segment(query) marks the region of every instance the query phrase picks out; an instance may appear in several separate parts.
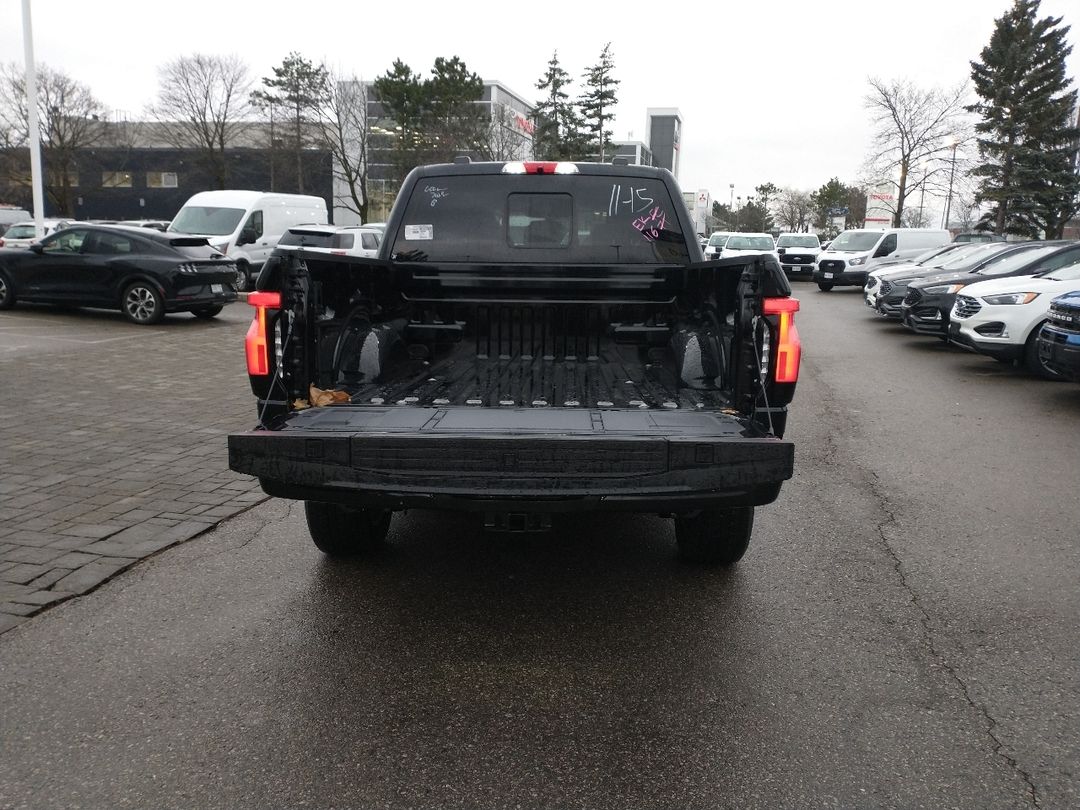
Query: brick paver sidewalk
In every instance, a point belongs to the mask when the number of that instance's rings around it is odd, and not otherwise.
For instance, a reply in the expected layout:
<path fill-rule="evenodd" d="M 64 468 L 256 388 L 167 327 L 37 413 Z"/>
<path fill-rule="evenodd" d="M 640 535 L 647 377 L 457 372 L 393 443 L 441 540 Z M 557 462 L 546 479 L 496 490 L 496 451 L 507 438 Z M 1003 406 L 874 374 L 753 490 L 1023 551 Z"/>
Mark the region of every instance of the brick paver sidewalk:
<path fill-rule="evenodd" d="M 150 554 L 194 536 L 265 498 L 255 480 L 229 471 L 225 434 L 254 424 L 254 408 L 244 368 L 243 341 L 248 308 L 239 303 L 230 306 L 217 322 L 202 322 L 180 314 L 155 327 L 136 327 L 106 313 L 63 313 L 46 309 L 18 309 L 0 314 L 0 356 L 0 634 L 40 610 L 91 589 Z M 15 344 L 16 336 L 42 336 L 41 344 L 63 347 L 44 351 L 25 351 Z"/>

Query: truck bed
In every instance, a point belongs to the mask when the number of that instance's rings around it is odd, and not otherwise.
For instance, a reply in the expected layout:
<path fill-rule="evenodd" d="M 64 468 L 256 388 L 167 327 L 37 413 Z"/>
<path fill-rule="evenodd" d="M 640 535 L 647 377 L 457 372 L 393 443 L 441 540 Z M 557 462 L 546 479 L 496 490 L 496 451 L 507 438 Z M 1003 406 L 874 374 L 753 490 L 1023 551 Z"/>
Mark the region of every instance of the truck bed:
<path fill-rule="evenodd" d="M 455 407 L 532 407 L 697 410 L 720 410 L 728 404 L 721 390 L 688 388 L 659 355 L 654 362 L 630 360 L 614 346 L 599 349 L 598 354 L 588 357 L 559 358 L 525 355 L 489 357 L 478 352 L 466 342 L 449 356 L 431 362 L 417 359 L 398 364 L 393 369 L 393 379 L 366 384 L 349 391 L 352 403 L 382 406 Z"/>

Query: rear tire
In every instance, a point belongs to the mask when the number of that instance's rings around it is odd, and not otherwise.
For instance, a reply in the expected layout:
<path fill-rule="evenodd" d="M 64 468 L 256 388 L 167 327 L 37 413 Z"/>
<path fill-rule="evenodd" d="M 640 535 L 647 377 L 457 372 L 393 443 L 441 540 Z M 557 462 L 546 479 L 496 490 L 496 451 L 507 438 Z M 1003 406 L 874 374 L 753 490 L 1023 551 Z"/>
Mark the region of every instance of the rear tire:
<path fill-rule="evenodd" d="M 193 310 L 192 313 L 195 317 L 202 319 L 212 319 L 222 312 L 224 306 L 220 305 L 217 305 Z"/>
<path fill-rule="evenodd" d="M 305 501 L 305 512 L 308 526 L 313 542 L 319 550 L 331 557 L 344 558 L 356 556 L 373 551 L 385 541 L 393 513 L 385 510 L 353 509 L 341 505 L 310 501 Z"/>
<path fill-rule="evenodd" d="M 137 281 L 125 287 L 121 297 L 121 309 L 125 317 L 134 323 L 141 325 L 151 325 L 160 322 L 165 316 L 164 303 L 161 295 L 154 286 L 147 282 Z"/>
<path fill-rule="evenodd" d="M 1061 375 L 1045 366 L 1039 355 L 1038 338 L 1044 322 L 1038 324 L 1033 328 L 1025 345 L 1023 363 L 1027 370 L 1034 375 L 1047 380 L 1060 381 L 1064 379 Z"/>
<path fill-rule="evenodd" d="M 828 292 L 832 290 L 834 285 L 832 284 L 818 283 L 819 290 L 823 292 Z"/>
<path fill-rule="evenodd" d="M 677 516 L 675 521 L 676 535 L 680 558 L 689 563 L 717 565 L 730 565 L 741 559 L 748 548 L 753 528 L 754 507 L 734 507 L 722 509 L 703 510 L 691 516 Z"/>
<path fill-rule="evenodd" d="M 15 303 L 15 298 L 13 289 L 9 280 L 5 273 L 0 272 L 0 310 L 5 310 L 11 308 Z"/>
<path fill-rule="evenodd" d="M 252 277 L 251 268 L 249 263 L 245 261 L 238 261 L 236 267 L 242 278 L 239 289 L 241 291 L 249 291 L 254 289 L 256 279 Z"/>

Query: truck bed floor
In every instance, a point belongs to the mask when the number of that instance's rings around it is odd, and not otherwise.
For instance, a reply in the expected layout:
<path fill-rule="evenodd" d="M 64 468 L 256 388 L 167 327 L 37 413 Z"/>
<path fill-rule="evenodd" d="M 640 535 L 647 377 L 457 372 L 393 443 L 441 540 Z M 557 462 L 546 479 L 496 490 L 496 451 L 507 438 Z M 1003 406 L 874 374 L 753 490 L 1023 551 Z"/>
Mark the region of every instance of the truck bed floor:
<path fill-rule="evenodd" d="M 709 409 L 727 408 L 728 403 L 722 391 L 693 389 L 682 384 L 673 371 L 660 363 L 629 363 L 611 348 L 592 358 L 555 359 L 522 355 L 510 357 L 488 358 L 471 351 L 461 351 L 450 357 L 433 362 L 415 360 L 400 364 L 393 380 L 368 384 L 351 393 L 353 404 L 421 406 L 539 407 Z"/>

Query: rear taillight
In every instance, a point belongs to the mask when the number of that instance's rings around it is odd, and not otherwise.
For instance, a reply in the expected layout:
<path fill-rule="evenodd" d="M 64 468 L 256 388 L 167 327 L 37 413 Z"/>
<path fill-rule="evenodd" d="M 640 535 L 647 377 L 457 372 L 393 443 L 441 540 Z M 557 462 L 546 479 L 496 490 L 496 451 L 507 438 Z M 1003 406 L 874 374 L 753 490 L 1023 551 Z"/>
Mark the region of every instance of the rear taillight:
<path fill-rule="evenodd" d="M 3 247 L 5 243 L 3 238 L 0 238 L 0 247 Z"/>
<path fill-rule="evenodd" d="M 281 297 L 279 292 L 256 291 L 248 295 L 248 303 L 256 308 L 256 312 L 245 338 L 245 345 L 248 373 L 252 376 L 265 376 L 270 373 L 268 320 L 267 313 L 270 309 L 280 309 Z"/>
<path fill-rule="evenodd" d="M 801 355 L 801 342 L 794 321 L 794 313 L 799 310 L 799 300 L 792 298 L 767 298 L 764 302 L 764 314 L 778 316 L 777 345 L 775 379 L 776 383 L 796 383 L 798 378 Z"/>

